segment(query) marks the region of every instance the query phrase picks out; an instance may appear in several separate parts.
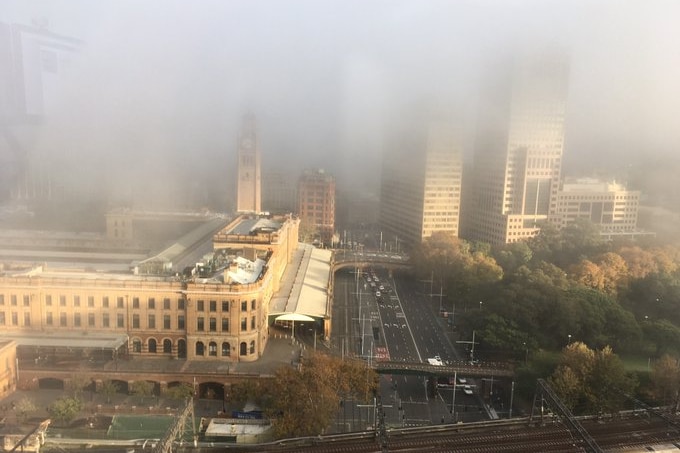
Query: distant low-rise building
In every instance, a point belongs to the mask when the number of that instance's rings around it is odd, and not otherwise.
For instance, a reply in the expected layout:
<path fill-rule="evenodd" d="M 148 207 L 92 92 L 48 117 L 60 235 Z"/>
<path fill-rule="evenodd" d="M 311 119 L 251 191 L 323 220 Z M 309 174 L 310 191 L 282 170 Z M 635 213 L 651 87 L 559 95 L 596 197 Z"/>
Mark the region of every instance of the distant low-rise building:
<path fill-rule="evenodd" d="M 595 179 L 586 178 L 564 182 L 557 195 L 557 203 L 555 216 L 551 216 L 551 221 L 559 228 L 564 228 L 578 219 L 586 219 L 600 227 L 601 234 L 610 239 L 617 237 L 631 237 L 636 235 L 647 234 L 638 230 L 637 223 L 640 198 L 640 192 L 626 189 L 623 185 L 613 182 L 603 182 Z"/>

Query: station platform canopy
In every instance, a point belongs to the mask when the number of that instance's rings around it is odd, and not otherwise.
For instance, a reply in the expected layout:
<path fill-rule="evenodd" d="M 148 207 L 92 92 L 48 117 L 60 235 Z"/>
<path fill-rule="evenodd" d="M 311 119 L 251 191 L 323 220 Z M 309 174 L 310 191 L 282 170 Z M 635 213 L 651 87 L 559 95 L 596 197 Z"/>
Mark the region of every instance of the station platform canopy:
<path fill-rule="evenodd" d="M 324 319 L 329 317 L 328 308 L 328 288 L 331 276 L 331 267 L 332 251 L 324 249 L 320 249 L 308 244 L 300 244 L 291 263 L 286 271 L 279 290 L 272 299 L 270 314 L 277 321 L 313 321 L 317 319 Z"/>

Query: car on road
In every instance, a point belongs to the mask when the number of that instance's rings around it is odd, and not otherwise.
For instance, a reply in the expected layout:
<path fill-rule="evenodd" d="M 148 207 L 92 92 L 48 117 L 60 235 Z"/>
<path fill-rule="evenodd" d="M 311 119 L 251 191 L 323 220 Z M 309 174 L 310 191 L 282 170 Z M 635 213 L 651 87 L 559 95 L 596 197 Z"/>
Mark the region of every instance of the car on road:
<path fill-rule="evenodd" d="M 381 293 L 380 291 L 376 291 L 375 295 L 378 299 L 379 298 L 381 297 Z"/>
<path fill-rule="evenodd" d="M 467 379 L 463 377 L 458 377 L 457 379 L 459 384 L 467 384 Z"/>
<path fill-rule="evenodd" d="M 440 357 L 441 356 L 436 356 L 432 358 L 428 358 L 427 360 L 430 365 L 441 366 L 443 366 L 444 365 Z"/>
<path fill-rule="evenodd" d="M 472 395 L 473 393 L 472 387 L 469 385 L 464 385 L 463 388 L 463 392 L 468 395 Z"/>

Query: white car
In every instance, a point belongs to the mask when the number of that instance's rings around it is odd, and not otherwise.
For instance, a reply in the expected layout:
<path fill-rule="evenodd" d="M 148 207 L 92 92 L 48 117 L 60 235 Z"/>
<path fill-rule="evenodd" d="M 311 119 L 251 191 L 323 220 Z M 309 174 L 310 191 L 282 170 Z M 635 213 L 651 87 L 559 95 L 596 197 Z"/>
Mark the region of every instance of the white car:
<path fill-rule="evenodd" d="M 381 293 L 380 291 L 376 291 L 375 296 L 377 297 L 381 297 Z"/>
<path fill-rule="evenodd" d="M 467 379 L 463 377 L 458 377 L 457 379 L 459 384 L 467 384 Z"/>
<path fill-rule="evenodd" d="M 472 387 L 469 385 L 464 385 L 463 390 L 464 393 L 468 395 L 472 395 L 473 393 Z"/>

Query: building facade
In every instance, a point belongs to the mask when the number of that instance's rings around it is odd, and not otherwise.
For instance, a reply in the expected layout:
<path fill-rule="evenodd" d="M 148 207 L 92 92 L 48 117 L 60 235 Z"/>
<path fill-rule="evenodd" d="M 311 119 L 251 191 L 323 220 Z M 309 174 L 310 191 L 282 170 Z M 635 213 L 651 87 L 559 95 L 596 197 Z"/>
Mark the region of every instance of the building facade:
<path fill-rule="evenodd" d="M 238 139 L 237 189 L 236 211 L 240 213 L 261 213 L 261 161 L 259 145 L 256 129 L 255 119 L 251 116 L 247 116 L 244 120 L 241 132 Z"/>
<path fill-rule="evenodd" d="M 298 214 L 302 222 L 305 226 L 314 230 L 318 233 L 318 240 L 324 244 L 331 244 L 335 230 L 335 223 L 336 207 L 335 202 L 336 190 L 335 179 L 332 175 L 327 173 L 322 169 L 304 171 L 299 180 L 298 187 Z"/>
<path fill-rule="evenodd" d="M 383 166 L 381 178 L 380 211 L 379 223 L 382 230 L 395 237 L 395 241 L 415 245 L 439 230 L 458 236 L 460 213 L 462 174 L 462 148 L 459 131 L 455 125 L 445 121 L 434 121 L 427 124 L 415 122 L 399 127 L 390 146 L 383 156 Z"/>
<path fill-rule="evenodd" d="M 273 294 L 278 290 L 282 276 L 297 247 L 299 220 L 292 217 L 265 219 L 254 216 L 238 218 L 213 236 L 214 253 L 206 263 L 199 263 L 190 275 L 159 276 L 49 269 L 39 266 L 26 271 L 4 271 L 0 276 L 0 328 L 6 333 L 70 336 L 82 339 L 84 335 L 120 334 L 127 337 L 127 351 L 134 355 L 165 356 L 177 358 L 237 361 L 254 361 L 262 356 L 269 333 L 269 305 Z"/>
<path fill-rule="evenodd" d="M 640 191 L 629 191 L 622 184 L 602 182 L 592 179 L 581 179 L 569 182 L 564 182 L 557 196 L 557 210 L 550 220 L 559 228 L 564 228 L 578 219 L 586 219 L 599 227 L 602 235 L 609 238 L 639 234 L 637 223 L 640 198 Z"/>
<path fill-rule="evenodd" d="M 0 341 L 0 399 L 12 393 L 16 388 L 18 379 L 16 347 L 16 342 L 10 340 L 8 341 Z"/>
<path fill-rule="evenodd" d="M 565 114 L 568 79 L 568 64 L 566 56 L 559 49 L 529 56 L 522 56 L 492 72 L 491 81 L 482 96 L 476 137 L 470 199 L 467 203 L 465 238 L 496 244 L 502 244 L 524 240 L 537 234 L 540 229 L 539 225 L 556 212 L 556 203 L 560 180 L 564 142 Z"/>

